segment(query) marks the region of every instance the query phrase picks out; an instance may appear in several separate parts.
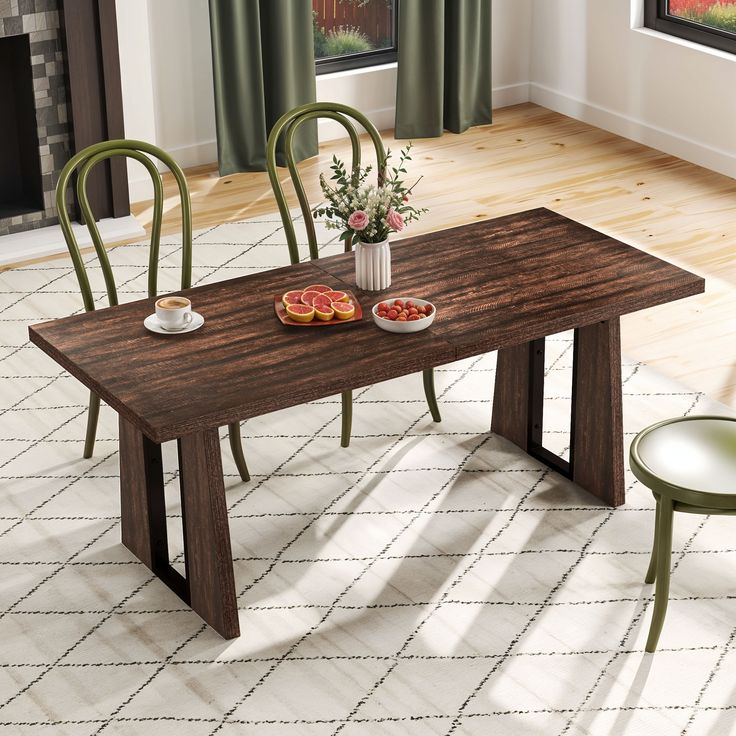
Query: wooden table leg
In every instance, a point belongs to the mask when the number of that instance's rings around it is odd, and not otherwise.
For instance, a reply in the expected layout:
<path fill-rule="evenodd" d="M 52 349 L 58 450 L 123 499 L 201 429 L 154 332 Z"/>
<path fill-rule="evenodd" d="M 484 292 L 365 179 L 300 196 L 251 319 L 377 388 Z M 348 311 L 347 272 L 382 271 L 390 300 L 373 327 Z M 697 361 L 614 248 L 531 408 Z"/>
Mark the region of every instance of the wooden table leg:
<path fill-rule="evenodd" d="M 508 439 L 534 457 L 566 476 L 570 477 L 570 464 L 544 447 L 542 443 L 544 398 L 545 342 L 544 338 L 498 351 L 491 431 Z"/>
<path fill-rule="evenodd" d="M 185 437 L 178 441 L 181 485 L 186 578 L 170 565 L 167 534 L 161 446 L 149 439 L 130 423 L 120 417 L 121 528 L 123 544 L 129 549 L 211 626 L 226 639 L 239 636 L 239 627 L 232 559 L 218 431 L 210 430 Z"/>
<path fill-rule="evenodd" d="M 215 428 L 186 436 L 178 440 L 181 481 L 185 554 L 192 608 L 225 638 L 234 638 L 240 634 L 230 538 L 221 459 L 219 433 Z"/>
<path fill-rule="evenodd" d="M 625 503 L 620 335 L 619 318 L 576 329 L 573 377 L 573 445 L 572 449 L 574 481 L 613 507 Z"/>
<path fill-rule="evenodd" d="M 499 350 L 496 373 L 491 431 L 504 437 L 612 506 L 625 503 L 621 381 L 620 336 L 619 320 L 615 319 L 575 330 L 573 373 L 570 462 L 566 462 L 542 446 L 544 375 L 544 339 L 538 340 Z"/>
<path fill-rule="evenodd" d="M 121 416 L 119 420 L 119 448 L 121 495 L 121 528 L 123 544 L 154 572 L 162 565 L 169 565 L 161 446 L 152 441 Z"/>
<path fill-rule="evenodd" d="M 491 425 L 491 431 L 506 438 L 525 451 L 529 449 L 531 410 L 532 370 L 531 352 L 534 344 L 528 342 L 512 347 L 498 350 Z"/>

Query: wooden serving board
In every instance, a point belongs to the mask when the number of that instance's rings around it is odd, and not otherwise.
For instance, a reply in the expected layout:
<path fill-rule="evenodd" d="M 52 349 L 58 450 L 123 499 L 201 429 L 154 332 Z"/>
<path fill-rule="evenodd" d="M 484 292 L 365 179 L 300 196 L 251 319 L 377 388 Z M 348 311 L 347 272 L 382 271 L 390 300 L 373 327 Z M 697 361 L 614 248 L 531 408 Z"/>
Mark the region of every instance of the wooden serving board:
<path fill-rule="evenodd" d="M 349 302 L 355 306 L 355 313 L 350 319 L 339 319 L 335 318 L 328 321 L 319 320 L 315 317 L 311 322 L 301 322 L 291 319 L 288 315 L 282 301 L 282 294 L 274 295 L 274 309 L 279 320 L 285 325 L 299 327 L 319 327 L 340 324 L 347 324 L 362 320 L 362 309 L 358 301 L 352 292 L 347 290 L 343 290 L 348 296 Z"/>

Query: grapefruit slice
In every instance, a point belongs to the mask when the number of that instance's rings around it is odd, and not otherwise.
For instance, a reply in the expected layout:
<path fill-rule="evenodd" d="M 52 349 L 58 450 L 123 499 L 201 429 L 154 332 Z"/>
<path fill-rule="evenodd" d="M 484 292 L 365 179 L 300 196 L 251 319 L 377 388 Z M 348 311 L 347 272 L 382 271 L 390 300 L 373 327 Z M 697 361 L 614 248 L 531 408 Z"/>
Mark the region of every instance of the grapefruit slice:
<path fill-rule="evenodd" d="M 346 320 L 352 318 L 355 313 L 355 306 L 352 304 L 347 304 L 341 301 L 334 301 L 331 305 L 331 307 L 334 312 L 335 317 L 339 319 Z"/>
<path fill-rule="evenodd" d="M 332 302 L 348 302 L 348 296 L 345 292 L 341 291 L 327 291 L 324 295 L 330 298 Z"/>
<path fill-rule="evenodd" d="M 332 320 L 335 316 L 335 311 L 331 307 L 329 303 L 327 304 L 321 303 L 314 306 L 315 315 L 317 319 L 323 321 L 327 321 Z"/>
<path fill-rule="evenodd" d="M 320 296 L 321 292 L 319 292 L 312 290 L 305 290 L 301 296 L 301 303 L 309 306 L 313 306 L 313 301 L 315 297 Z"/>
<path fill-rule="evenodd" d="M 289 317 L 294 320 L 300 322 L 310 322 L 314 319 L 315 311 L 313 307 L 311 306 L 300 304 L 288 304 L 286 307 L 286 311 Z"/>
<path fill-rule="evenodd" d="M 285 293 L 282 297 L 282 301 L 285 307 L 289 304 L 300 304 L 303 291 L 301 290 L 293 290 Z"/>
<path fill-rule="evenodd" d="M 312 301 L 312 306 L 316 307 L 320 306 L 329 308 L 332 302 L 330 298 L 323 294 L 319 294 L 318 296 L 314 297 Z"/>
<path fill-rule="evenodd" d="M 311 285 L 305 288 L 304 291 L 316 291 L 321 293 L 325 293 L 331 291 L 331 287 L 321 284 L 317 284 L 315 285 Z"/>

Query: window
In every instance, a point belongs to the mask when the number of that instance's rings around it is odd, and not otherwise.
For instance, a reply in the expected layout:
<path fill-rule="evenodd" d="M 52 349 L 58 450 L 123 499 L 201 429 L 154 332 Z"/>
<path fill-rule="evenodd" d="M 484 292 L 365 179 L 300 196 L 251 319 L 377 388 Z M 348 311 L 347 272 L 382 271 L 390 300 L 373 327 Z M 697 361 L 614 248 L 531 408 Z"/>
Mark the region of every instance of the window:
<path fill-rule="evenodd" d="M 397 57 L 397 32 L 398 0 L 312 0 L 314 25 L 314 44 L 317 74 L 393 62 Z"/>
<path fill-rule="evenodd" d="M 645 25 L 650 28 L 698 43 L 736 54 L 736 0 L 645 0 Z"/>

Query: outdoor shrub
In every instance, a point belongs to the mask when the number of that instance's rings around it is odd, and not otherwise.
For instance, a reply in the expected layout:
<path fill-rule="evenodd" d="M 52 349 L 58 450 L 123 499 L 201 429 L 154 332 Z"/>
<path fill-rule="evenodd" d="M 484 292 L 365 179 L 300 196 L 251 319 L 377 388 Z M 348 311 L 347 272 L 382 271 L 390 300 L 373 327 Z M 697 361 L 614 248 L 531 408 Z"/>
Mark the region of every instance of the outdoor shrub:
<path fill-rule="evenodd" d="M 720 29 L 736 33 L 736 5 L 723 5 L 717 4 L 705 12 L 699 20 L 702 23 Z"/>
<path fill-rule="evenodd" d="M 344 3 L 358 7 L 363 7 L 367 6 L 371 4 L 372 0 L 339 0 L 340 4 Z M 385 4 L 389 7 L 391 7 L 394 0 L 384 0 Z"/>
<path fill-rule="evenodd" d="M 732 2 L 719 2 L 715 0 L 669 0 L 668 10 L 670 14 L 716 28 L 736 33 L 736 4 Z"/>
<path fill-rule="evenodd" d="M 716 0 L 669 0 L 668 10 L 671 15 L 681 16 L 696 19 L 695 16 L 699 16 L 711 8 L 716 2 Z"/>
<path fill-rule="evenodd" d="M 329 31 L 325 36 L 325 44 L 324 46 L 325 56 L 339 56 L 349 54 L 361 53 L 373 50 L 373 46 L 368 37 L 356 28 L 347 26 Z"/>
<path fill-rule="evenodd" d="M 321 58 L 326 56 L 325 48 L 326 40 L 326 35 L 323 28 L 318 26 L 318 15 L 316 11 L 313 11 L 313 24 L 314 46 L 314 52 L 315 58 Z"/>

